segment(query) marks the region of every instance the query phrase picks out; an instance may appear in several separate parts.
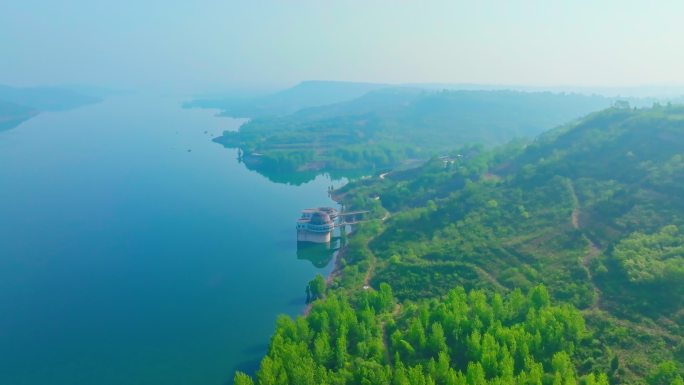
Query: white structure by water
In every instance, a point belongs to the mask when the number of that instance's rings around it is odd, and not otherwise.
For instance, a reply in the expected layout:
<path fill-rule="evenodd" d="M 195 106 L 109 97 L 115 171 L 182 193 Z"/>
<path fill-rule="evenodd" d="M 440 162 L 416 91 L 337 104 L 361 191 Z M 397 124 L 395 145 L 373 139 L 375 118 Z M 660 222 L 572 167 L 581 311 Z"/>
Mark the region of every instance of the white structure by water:
<path fill-rule="evenodd" d="M 308 209 L 303 210 L 300 218 L 297 222 L 297 240 L 301 242 L 326 243 L 330 242 L 335 227 L 339 227 L 346 235 L 346 228 L 350 225 L 350 232 L 352 226 L 365 221 L 364 216 L 370 212 L 362 210 L 356 211 L 342 211 L 338 212 L 336 209 L 329 207 L 318 207 L 320 208 Z"/>
<path fill-rule="evenodd" d="M 297 241 L 300 242 L 326 243 L 330 242 L 332 233 L 335 227 L 335 221 L 338 215 L 337 210 L 330 207 L 319 207 L 321 208 L 307 209 L 303 210 L 301 218 L 297 222 Z"/>

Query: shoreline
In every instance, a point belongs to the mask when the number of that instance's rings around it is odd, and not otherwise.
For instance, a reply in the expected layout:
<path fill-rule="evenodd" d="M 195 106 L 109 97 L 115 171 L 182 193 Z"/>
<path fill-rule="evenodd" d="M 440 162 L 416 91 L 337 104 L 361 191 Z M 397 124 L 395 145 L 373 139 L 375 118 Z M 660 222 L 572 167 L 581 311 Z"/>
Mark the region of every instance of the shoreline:
<path fill-rule="evenodd" d="M 332 283 L 334 279 L 340 276 L 342 271 L 340 263 L 341 259 L 347 251 L 348 246 L 344 245 L 336 252 L 333 263 L 333 269 L 329 272 L 325 278 L 326 285 L 326 289 Z M 302 315 L 307 318 L 312 308 L 315 301 L 311 301 L 313 302 L 308 303 L 304 309 Z"/>
<path fill-rule="evenodd" d="M 326 290 L 334 279 L 341 275 L 342 269 L 340 263 L 342 258 L 346 253 L 348 248 L 347 244 L 342 245 L 335 254 L 333 262 L 333 267 L 330 271 L 325 278 L 326 286 Z M 339 205 L 342 205 L 342 199 L 345 195 L 336 195 L 334 188 L 328 191 L 329 196 L 333 201 Z M 309 314 L 315 301 L 311 301 L 313 302 L 306 304 L 302 314 L 306 318 Z"/>

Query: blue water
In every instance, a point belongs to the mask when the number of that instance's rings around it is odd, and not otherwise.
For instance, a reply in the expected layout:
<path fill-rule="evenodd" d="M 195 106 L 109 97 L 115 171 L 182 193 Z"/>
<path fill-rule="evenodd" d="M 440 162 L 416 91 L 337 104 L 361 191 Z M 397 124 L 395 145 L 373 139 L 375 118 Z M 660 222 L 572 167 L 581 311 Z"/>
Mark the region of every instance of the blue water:
<path fill-rule="evenodd" d="M 0 384 L 94 385 L 179 384 L 222 385 L 231 382 L 234 368 L 250 369 L 265 350 L 278 313 L 297 314 L 303 309 L 305 283 L 318 272 L 326 273 L 331 266 L 318 269 L 308 261 L 297 259 L 294 223 L 301 208 L 332 203 L 325 192 L 332 181 L 322 177 L 299 187 L 273 183 L 237 163 L 235 151 L 225 149 L 209 140 L 224 130 L 238 128 L 240 121 L 214 117 L 212 111 L 180 109 L 181 99 L 156 96 L 130 95 L 111 98 L 95 105 L 64 112 L 43 114 L 13 129 L 0 133 Z"/>

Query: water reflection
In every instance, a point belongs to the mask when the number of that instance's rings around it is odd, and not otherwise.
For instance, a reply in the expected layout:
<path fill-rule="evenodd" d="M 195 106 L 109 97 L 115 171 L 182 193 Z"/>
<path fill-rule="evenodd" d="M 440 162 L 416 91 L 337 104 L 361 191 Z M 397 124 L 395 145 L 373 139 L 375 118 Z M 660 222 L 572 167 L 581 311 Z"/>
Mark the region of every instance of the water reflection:
<path fill-rule="evenodd" d="M 245 166 L 248 170 L 256 172 L 265 177 L 270 181 L 275 183 L 299 186 L 311 182 L 321 175 L 326 175 L 332 180 L 343 180 L 356 179 L 375 174 L 378 170 L 368 169 L 337 169 L 328 167 L 324 167 L 319 169 L 309 169 L 300 165 L 294 168 L 289 165 L 265 162 L 259 157 L 245 155 L 239 148 L 238 153 L 237 161 Z M 235 147 L 223 144 L 226 148 L 233 148 Z M 221 143 L 216 137 L 214 141 Z"/>
<path fill-rule="evenodd" d="M 301 260 L 308 260 L 317 268 L 324 268 L 330 263 L 342 244 L 342 239 L 338 236 L 332 239 L 330 243 L 297 242 L 297 258 Z"/>

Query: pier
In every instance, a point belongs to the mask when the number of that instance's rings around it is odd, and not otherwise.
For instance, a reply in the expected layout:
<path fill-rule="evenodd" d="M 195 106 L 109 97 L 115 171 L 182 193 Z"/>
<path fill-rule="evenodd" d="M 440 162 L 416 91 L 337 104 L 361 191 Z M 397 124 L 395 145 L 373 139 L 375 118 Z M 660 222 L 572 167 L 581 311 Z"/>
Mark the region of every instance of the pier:
<path fill-rule="evenodd" d="M 366 214 L 367 214 L 371 211 L 365 210 L 356 210 L 358 211 L 342 212 L 338 213 L 339 220 L 337 221 L 336 226 L 354 225 L 365 221 L 368 219 L 364 219 Z"/>

